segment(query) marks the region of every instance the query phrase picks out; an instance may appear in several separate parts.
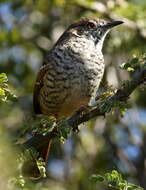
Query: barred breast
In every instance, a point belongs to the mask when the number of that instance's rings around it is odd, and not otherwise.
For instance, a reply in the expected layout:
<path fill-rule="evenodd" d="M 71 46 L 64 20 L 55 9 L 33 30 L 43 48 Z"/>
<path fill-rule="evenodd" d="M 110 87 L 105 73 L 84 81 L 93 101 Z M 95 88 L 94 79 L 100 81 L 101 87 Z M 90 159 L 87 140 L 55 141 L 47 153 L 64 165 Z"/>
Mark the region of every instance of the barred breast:
<path fill-rule="evenodd" d="M 80 45 L 77 40 L 68 45 L 68 44 L 61 47 L 60 46 L 55 48 L 50 52 L 46 58 L 46 65 L 41 69 L 42 75 L 42 83 L 40 88 L 38 91 L 37 101 L 39 105 L 40 112 L 46 115 L 52 115 L 58 118 L 70 116 L 82 106 L 88 105 L 92 100 L 95 95 L 97 89 L 102 78 L 104 70 L 103 58 L 102 53 L 97 52 L 93 46 L 90 47 L 88 43 L 88 48 L 83 40 L 82 45 L 80 39 Z M 93 52 L 91 49 L 93 47 Z M 90 54 L 89 51 L 89 47 L 90 49 Z"/>

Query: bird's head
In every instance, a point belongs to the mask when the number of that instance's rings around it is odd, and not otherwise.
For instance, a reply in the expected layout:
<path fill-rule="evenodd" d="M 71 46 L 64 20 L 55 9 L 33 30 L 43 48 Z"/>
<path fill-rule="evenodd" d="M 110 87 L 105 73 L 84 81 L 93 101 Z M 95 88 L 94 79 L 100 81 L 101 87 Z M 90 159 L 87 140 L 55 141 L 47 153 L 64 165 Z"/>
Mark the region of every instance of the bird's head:
<path fill-rule="evenodd" d="M 122 21 L 114 21 L 108 22 L 104 20 L 100 19 L 91 19 L 87 18 L 85 19 L 81 19 L 81 20 L 70 25 L 65 32 L 66 35 L 63 35 L 61 38 L 61 40 L 66 40 L 66 37 L 67 35 L 71 37 L 74 36 L 79 37 L 77 38 L 82 38 L 86 39 L 91 40 L 94 42 L 96 47 L 101 46 L 98 48 L 102 48 L 102 45 L 106 35 L 110 30 L 112 28 L 123 23 Z"/>

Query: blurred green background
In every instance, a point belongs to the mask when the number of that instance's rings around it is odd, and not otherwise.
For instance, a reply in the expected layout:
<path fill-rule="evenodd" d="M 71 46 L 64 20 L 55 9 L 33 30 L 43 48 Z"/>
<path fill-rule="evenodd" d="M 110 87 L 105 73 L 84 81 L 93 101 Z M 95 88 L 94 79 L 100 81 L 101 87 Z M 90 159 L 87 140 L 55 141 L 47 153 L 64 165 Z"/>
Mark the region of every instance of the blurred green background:
<path fill-rule="evenodd" d="M 83 190 L 106 189 L 98 184 L 94 184 L 90 182 L 89 177 L 94 173 L 103 174 L 115 169 L 121 172 L 128 181 L 140 185 L 146 189 L 146 94 L 146 90 L 142 88 L 137 89 L 132 95 L 130 101 L 131 107 L 122 118 L 117 111 L 112 114 L 108 114 L 105 118 L 101 117 L 96 118 L 81 127 L 79 134 L 73 134 L 63 145 L 56 141 L 51 150 L 48 167 L 48 178 L 36 182 L 32 182 L 19 178 L 17 182 L 15 177 L 19 175 L 15 170 L 18 166 L 17 158 L 13 145 L 15 140 L 19 140 L 19 134 L 22 129 L 29 127 L 27 122 L 32 116 L 32 93 L 37 71 L 42 64 L 43 58 L 47 52 L 70 23 L 84 17 L 96 17 L 108 20 L 124 20 L 124 24 L 112 30 L 105 41 L 103 51 L 105 59 L 106 69 L 103 81 L 101 87 L 108 83 L 114 87 L 119 87 L 122 81 L 130 78 L 128 72 L 120 70 L 119 65 L 125 62 L 134 55 L 139 56 L 146 52 L 146 0 L 104 0 L 100 1 L 92 0 L 2 0 L 0 2 L 0 73 L 6 73 L 8 77 L 10 89 L 18 97 L 16 101 L 0 101 L 0 189 L 29 190 L 33 189 L 38 190 Z"/>

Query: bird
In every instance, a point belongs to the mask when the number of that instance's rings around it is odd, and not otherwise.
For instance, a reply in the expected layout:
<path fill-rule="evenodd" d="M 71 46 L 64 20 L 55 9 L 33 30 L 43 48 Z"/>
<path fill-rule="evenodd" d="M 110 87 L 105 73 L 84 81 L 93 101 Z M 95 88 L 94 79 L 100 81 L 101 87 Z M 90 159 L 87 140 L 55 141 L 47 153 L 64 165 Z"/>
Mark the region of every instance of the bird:
<path fill-rule="evenodd" d="M 122 21 L 106 21 L 102 19 L 92 18 L 84 18 L 75 22 L 69 26 L 53 46 L 47 53 L 46 57 L 44 59 L 44 64 L 40 69 L 37 75 L 36 80 L 34 87 L 33 98 L 33 102 L 34 110 L 35 114 L 41 114 L 49 116 L 52 116 L 58 120 L 62 118 L 67 118 L 74 114 L 78 110 L 82 107 L 89 105 L 90 106 L 95 100 L 96 92 L 98 89 L 104 73 L 105 64 L 104 63 L 104 58 L 102 52 L 103 43 L 106 36 L 109 31 L 114 27 L 119 25 L 123 23 Z M 50 147 L 51 139 L 48 139 L 48 147 Z M 47 146 L 45 145 L 46 152 L 45 152 L 48 156 Z M 46 156 L 41 156 L 45 159 Z M 44 149 L 42 152 L 44 155 Z"/>
<path fill-rule="evenodd" d="M 95 95 L 103 76 L 105 67 L 104 60 L 102 52 L 103 43 L 106 36 L 110 29 L 124 22 L 120 21 L 114 21 L 108 22 L 104 20 L 100 19 L 96 19 L 84 18 L 70 25 L 47 54 L 44 60 L 44 65 L 40 69 L 38 73 L 34 88 L 33 99 L 34 110 L 36 114 L 41 114 L 55 117 L 56 119 L 65 118 L 70 116 L 81 107 L 88 105 L 92 105 L 92 103 L 95 99 Z"/>

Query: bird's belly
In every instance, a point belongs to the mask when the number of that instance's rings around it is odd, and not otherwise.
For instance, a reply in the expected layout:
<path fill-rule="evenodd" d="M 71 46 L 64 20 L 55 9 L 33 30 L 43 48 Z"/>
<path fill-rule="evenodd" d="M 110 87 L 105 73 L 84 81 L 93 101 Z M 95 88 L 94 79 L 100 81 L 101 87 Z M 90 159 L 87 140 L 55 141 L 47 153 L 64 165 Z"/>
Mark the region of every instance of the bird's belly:
<path fill-rule="evenodd" d="M 58 118 L 68 117 L 74 114 L 80 107 L 88 105 L 88 103 L 90 99 L 91 98 L 79 89 L 81 89 L 79 85 L 78 89 L 76 85 L 76 87 L 72 87 L 61 92 L 56 96 L 55 93 L 52 97 L 51 94 L 49 97 L 49 91 L 48 91 L 42 94 L 47 94 L 48 92 L 48 96 L 41 96 L 40 102 L 41 106 L 41 110 L 43 114 L 48 115 L 52 115 Z"/>
<path fill-rule="evenodd" d="M 70 83 L 70 88 L 69 88 L 67 93 L 68 95 L 65 100 L 63 104 L 61 106 L 58 113 L 59 117 L 64 116 L 64 117 L 69 116 L 70 116 L 81 107 L 84 106 L 88 105 L 94 99 L 95 95 L 100 83 L 103 74 L 104 68 L 99 72 L 99 69 L 95 68 L 91 69 L 87 71 L 87 70 L 78 76 L 74 77 L 74 80 L 71 80 Z"/>
<path fill-rule="evenodd" d="M 77 93 L 75 93 L 75 94 L 66 99 L 66 101 L 62 105 L 58 111 L 58 116 L 59 118 L 64 117 L 68 117 L 72 115 L 83 106 L 84 106 L 88 105 L 89 99 L 88 97 L 81 97 L 81 95 Z"/>
<path fill-rule="evenodd" d="M 100 71 L 98 66 L 96 66 L 89 68 L 84 68 L 84 65 L 77 68 L 73 68 L 70 72 L 72 73 L 65 76 L 67 77 L 63 79 L 63 73 L 57 76 L 61 78 L 56 78 L 56 79 L 52 85 L 54 85 L 53 88 L 49 88 L 47 82 L 46 85 L 41 89 L 40 104 L 41 110 L 43 114 L 49 115 L 53 115 L 58 118 L 67 117 L 68 117 L 75 113 L 80 107 L 88 105 L 88 104 L 94 95 L 95 97 L 96 90 L 97 90 L 102 77 L 104 68 Z"/>

